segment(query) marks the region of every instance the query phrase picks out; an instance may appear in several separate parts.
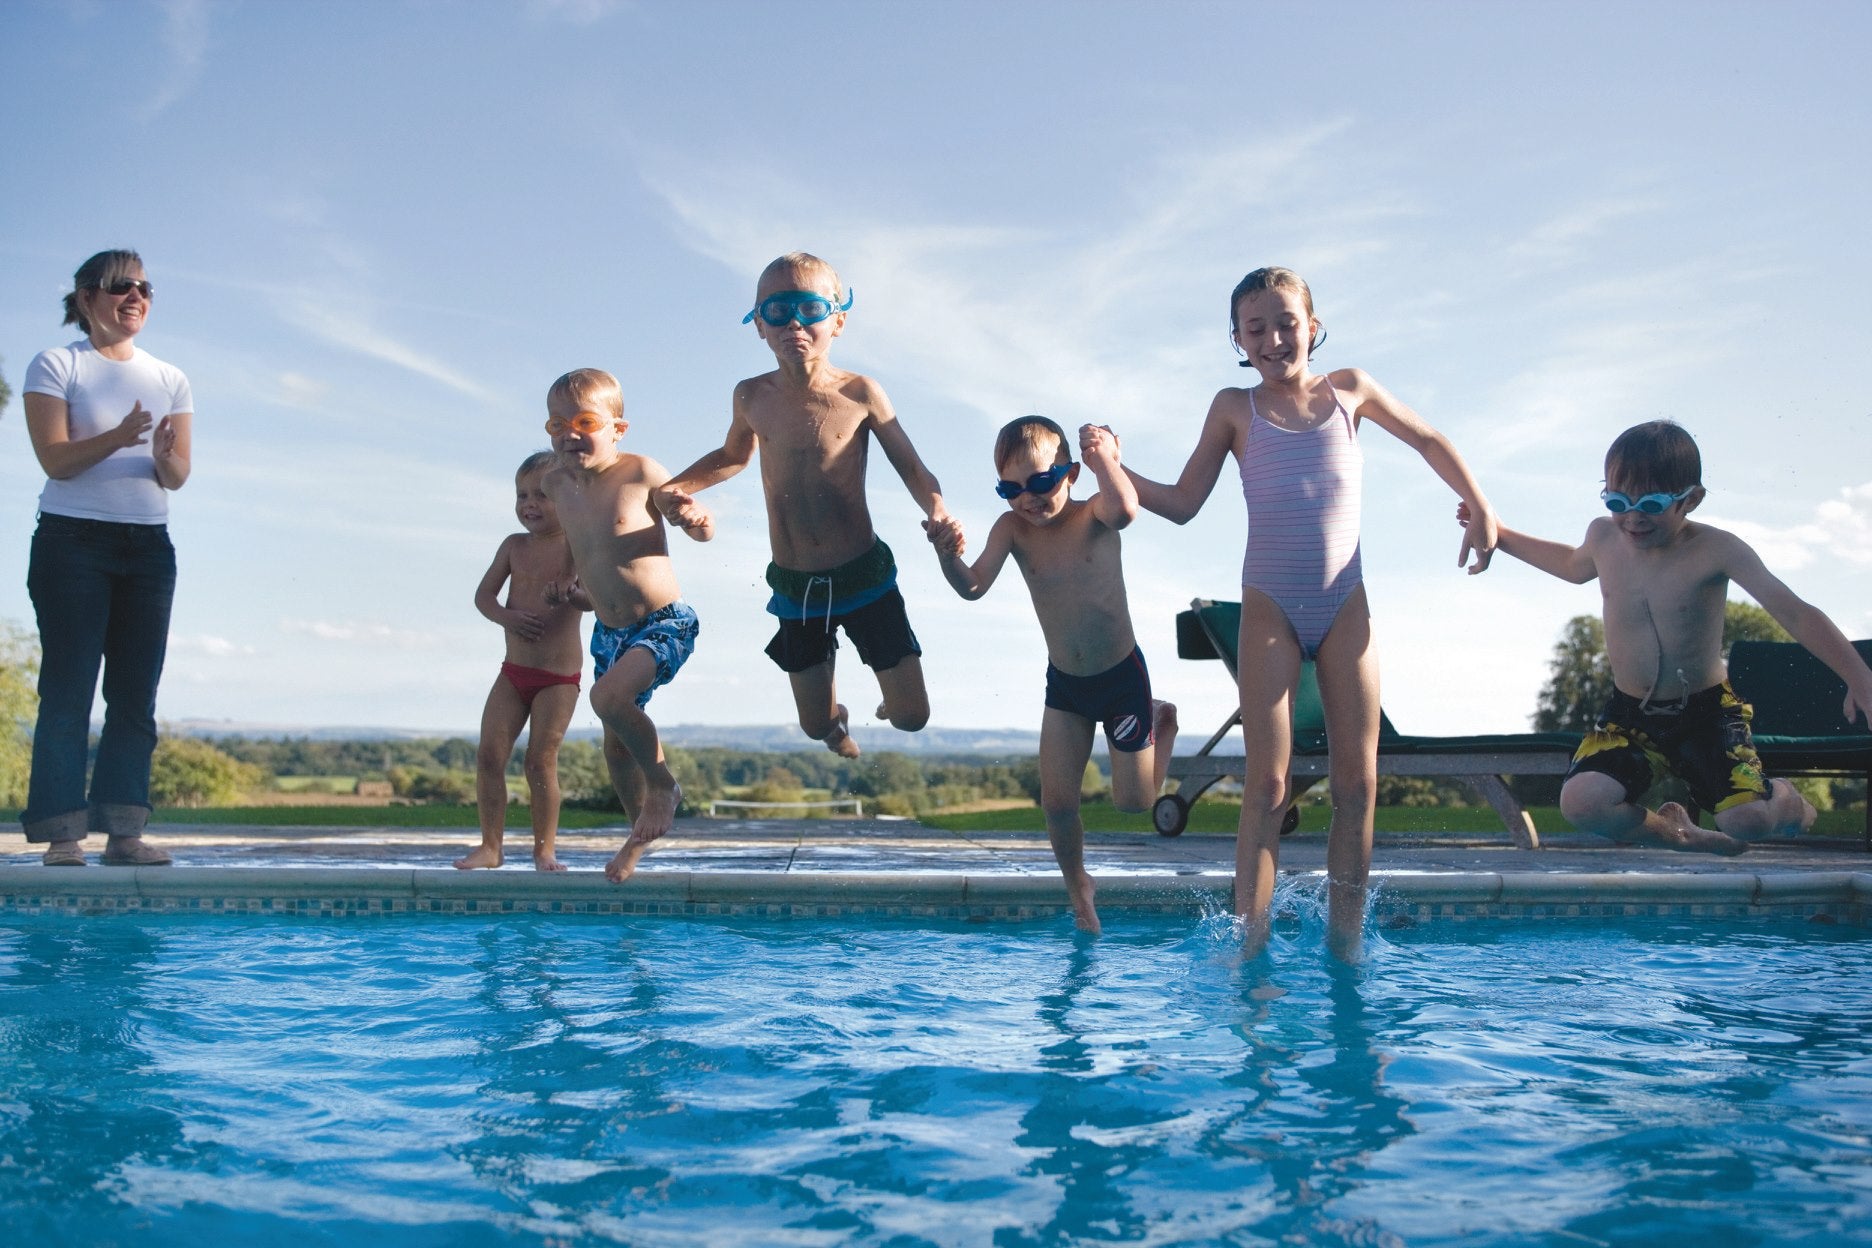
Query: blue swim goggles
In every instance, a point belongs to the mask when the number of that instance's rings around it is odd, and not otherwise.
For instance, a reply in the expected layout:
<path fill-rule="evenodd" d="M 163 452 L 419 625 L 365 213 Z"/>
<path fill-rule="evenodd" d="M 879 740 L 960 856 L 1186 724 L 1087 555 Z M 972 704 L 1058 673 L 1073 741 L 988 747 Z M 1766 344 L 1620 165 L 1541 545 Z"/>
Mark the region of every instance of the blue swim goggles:
<path fill-rule="evenodd" d="M 1051 493 L 1059 483 L 1076 465 L 1070 461 L 1031 476 L 1023 483 L 1003 479 L 996 482 L 995 493 L 1003 499 L 1011 501 L 1028 492 L 1043 496 Z"/>
<path fill-rule="evenodd" d="M 1658 492 L 1647 494 L 1635 500 L 1622 492 L 1605 489 L 1601 491 L 1600 496 L 1610 513 L 1618 515 L 1634 509 L 1646 515 L 1659 515 L 1692 493 L 1698 487 L 1694 485 L 1676 493 Z"/>
<path fill-rule="evenodd" d="M 765 298 L 743 318 L 743 324 L 751 323 L 757 315 L 767 326 L 779 328 L 797 320 L 802 327 L 813 325 L 852 308 L 852 293 L 849 289 L 842 305 L 823 293 L 808 291 L 792 291 L 778 292 Z"/>

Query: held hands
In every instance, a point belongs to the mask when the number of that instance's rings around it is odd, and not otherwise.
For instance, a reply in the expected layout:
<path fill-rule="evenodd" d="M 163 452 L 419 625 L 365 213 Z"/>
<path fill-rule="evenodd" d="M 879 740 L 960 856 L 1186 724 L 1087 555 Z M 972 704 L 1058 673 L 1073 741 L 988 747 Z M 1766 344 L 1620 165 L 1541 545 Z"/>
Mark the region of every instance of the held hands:
<path fill-rule="evenodd" d="M 1097 475 L 1114 473 L 1120 468 L 1120 442 L 1109 426 L 1088 424 L 1080 426 L 1079 435 L 1080 459 Z"/>
<path fill-rule="evenodd" d="M 1844 717 L 1849 724 L 1857 724 L 1862 717 L 1866 719 L 1868 726 L 1872 726 L 1872 689 L 1866 688 L 1855 689 L 1849 682 L 1842 708 Z"/>
<path fill-rule="evenodd" d="M 548 605 L 555 608 L 566 606 L 571 606 L 579 610 L 591 610 L 592 606 L 589 597 L 578 578 L 575 576 L 567 582 L 550 581 L 544 586 L 543 596 Z"/>
<path fill-rule="evenodd" d="M 923 522 L 923 527 L 930 541 L 940 556 L 960 558 L 965 550 L 965 539 L 961 525 L 952 517 L 944 514 Z"/>
<path fill-rule="evenodd" d="M 1469 563 L 1470 555 L 1474 555 L 1474 565 L 1469 567 L 1469 573 L 1474 576 L 1487 568 L 1499 543 L 1499 522 L 1492 509 L 1484 501 L 1482 514 L 1479 520 L 1466 502 L 1459 501 L 1456 514 L 1457 522 L 1465 528 L 1463 541 L 1459 551 L 1458 566 L 1462 567 Z"/>
<path fill-rule="evenodd" d="M 665 518 L 696 540 L 707 541 L 713 536 L 713 515 L 690 493 L 665 485 L 652 492 L 652 503 Z"/>

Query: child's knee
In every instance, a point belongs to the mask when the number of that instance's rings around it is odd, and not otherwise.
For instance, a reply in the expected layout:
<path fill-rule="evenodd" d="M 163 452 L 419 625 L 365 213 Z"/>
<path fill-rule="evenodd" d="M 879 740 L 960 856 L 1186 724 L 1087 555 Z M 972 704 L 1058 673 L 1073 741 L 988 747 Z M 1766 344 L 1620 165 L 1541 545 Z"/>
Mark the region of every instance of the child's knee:
<path fill-rule="evenodd" d="M 1330 796 L 1335 809 L 1361 809 L 1376 806 L 1377 780 L 1376 772 L 1373 768 L 1348 775 L 1335 775 L 1330 778 L 1329 785 Z"/>
<path fill-rule="evenodd" d="M 1577 824 L 1598 822 L 1611 814 L 1618 807 L 1629 803 L 1622 785 L 1610 777 L 1597 772 L 1583 772 L 1566 780 L 1561 790 L 1559 803 L 1562 815 L 1570 823 Z"/>
<path fill-rule="evenodd" d="M 477 770 L 485 774 L 498 773 L 505 774 L 512 751 L 512 743 L 492 740 L 485 737 L 477 748 L 476 759 Z"/>
<path fill-rule="evenodd" d="M 1242 795 L 1244 808 L 1259 813 L 1269 813 L 1281 809 L 1287 804 L 1288 782 L 1286 776 L 1271 774 L 1244 777 Z"/>

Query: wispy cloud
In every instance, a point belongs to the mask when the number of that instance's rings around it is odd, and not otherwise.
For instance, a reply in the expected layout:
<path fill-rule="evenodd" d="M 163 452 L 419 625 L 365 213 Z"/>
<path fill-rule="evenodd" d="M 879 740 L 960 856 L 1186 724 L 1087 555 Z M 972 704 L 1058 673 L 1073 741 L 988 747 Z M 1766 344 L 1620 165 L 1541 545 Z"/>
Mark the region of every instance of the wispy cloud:
<path fill-rule="evenodd" d="M 1054 223 L 978 225 L 966 221 L 916 220 L 903 204 L 844 203 L 825 211 L 815 188 L 777 169 L 725 169 L 670 155 L 651 157 L 647 183 L 670 206 L 680 232 L 695 250 L 749 279 L 775 254 L 807 238 L 838 238 L 834 263 L 854 275 L 866 353 L 892 359 L 892 375 L 910 377 L 995 421 L 1011 412 L 1044 410 L 1070 422 L 1123 411 L 1139 426 L 1176 394 L 1178 419 L 1187 409 L 1191 354 L 1226 351 L 1220 297 L 1196 313 L 1174 293 L 1193 283 L 1215 285 L 1214 256 L 1239 254 L 1244 222 L 1274 222 L 1316 266 L 1347 267 L 1385 247 L 1380 224 L 1412 211 L 1408 197 L 1375 185 L 1351 190 L 1332 207 L 1320 208 L 1300 175 L 1350 123 L 1335 121 L 1264 141 L 1171 156 L 1116 175 L 1141 189 L 1109 207 L 1097 230 Z M 776 219 L 776 205 L 811 205 L 797 220 Z"/>
<path fill-rule="evenodd" d="M 406 629 L 379 621 L 357 620 L 310 620 L 286 619 L 279 622 L 279 629 L 286 634 L 309 636 L 320 641 L 402 650 L 433 649 L 439 642 L 439 636 L 431 632 Z"/>
<path fill-rule="evenodd" d="M 157 61 L 164 67 L 164 76 L 156 81 L 154 92 L 140 102 L 135 112 L 138 119 L 147 122 L 157 117 L 192 91 L 200 80 L 206 63 L 209 40 L 209 0 L 163 0 L 161 39 L 165 55 Z"/>
<path fill-rule="evenodd" d="M 353 308 L 336 307 L 311 296 L 300 296 L 283 301 L 278 310 L 284 321 L 332 344 L 408 371 L 480 402 L 496 402 L 496 392 L 427 353 L 394 339 L 367 314 Z"/>
<path fill-rule="evenodd" d="M 1812 518 L 1790 526 L 1776 527 L 1749 520 L 1710 516 L 1711 522 L 1735 533 L 1754 548 L 1771 570 L 1799 570 L 1827 560 L 1856 569 L 1872 569 L 1872 482 L 1840 490 L 1837 496 L 1820 502 L 1814 509 Z"/>
<path fill-rule="evenodd" d="M 205 634 L 188 635 L 180 634 L 171 634 L 168 639 L 168 648 L 171 653 L 193 654 L 213 658 L 223 658 L 253 655 L 259 653 L 255 647 L 215 635 Z"/>

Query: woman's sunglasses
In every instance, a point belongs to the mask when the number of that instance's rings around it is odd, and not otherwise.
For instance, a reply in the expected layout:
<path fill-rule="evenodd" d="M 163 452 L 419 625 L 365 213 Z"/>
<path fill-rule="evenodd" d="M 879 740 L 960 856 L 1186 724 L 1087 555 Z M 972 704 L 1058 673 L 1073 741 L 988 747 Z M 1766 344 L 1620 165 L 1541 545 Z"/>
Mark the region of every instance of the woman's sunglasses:
<path fill-rule="evenodd" d="M 1604 489 L 1600 495 L 1610 513 L 1617 515 L 1633 510 L 1649 515 L 1659 515 L 1694 491 L 1694 485 L 1676 493 L 1657 492 L 1644 495 L 1635 500 L 1622 492 Z"/>
<path fill-rule="evenodd" d="M 1045 471 L 1030 476 L 1024 484 L 1003 479 L 999 481 L 995 487 L 996 494 L 1003 499 L 1011 501 L 1028 492 L 1038 495 L 1050 494 L 1076 465 L 1069 460 Z"/>
<path fill-rule="evenodd" d="M 100 283 L 94 288 L 114 297 L 124 297 L 135 291 L 147 300 L 153 296 L 153 286 L 149 281 L 141 279 L 119 279 L 108 284 Z"/>

